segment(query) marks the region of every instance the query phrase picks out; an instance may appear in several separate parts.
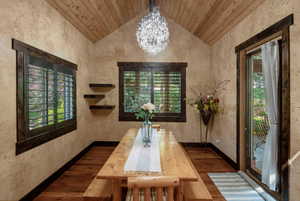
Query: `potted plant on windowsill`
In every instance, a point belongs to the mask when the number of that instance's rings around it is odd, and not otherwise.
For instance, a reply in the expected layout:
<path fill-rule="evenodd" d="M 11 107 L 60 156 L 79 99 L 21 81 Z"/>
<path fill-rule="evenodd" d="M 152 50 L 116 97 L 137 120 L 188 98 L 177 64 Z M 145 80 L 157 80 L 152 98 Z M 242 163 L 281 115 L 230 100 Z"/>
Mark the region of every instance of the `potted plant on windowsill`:
<path fill-rule="evenodd" d="M 220 99 L 217 97 L 221 94 L 220 92 L 225 90 L 226 85 L 227 85 L 230 80 L 225 80 L 218 83 L 213 87 L 207 87 L 206 85 L 205 89 L 201 90 L 201 92 L 196 92 L 197 96 L 197 98 L 188 100 L 188 103 L 199 112 L 201 118 L 203 123 L 206 127 L 205 134 L 205 143 L 207 143 L 208 139 L 208 130 L 209 124 L 215 115 L 219 113 L 221 110 L 220 103 Z M 204 92 L 202 91 L 206 91 L 206 93 Z"/>

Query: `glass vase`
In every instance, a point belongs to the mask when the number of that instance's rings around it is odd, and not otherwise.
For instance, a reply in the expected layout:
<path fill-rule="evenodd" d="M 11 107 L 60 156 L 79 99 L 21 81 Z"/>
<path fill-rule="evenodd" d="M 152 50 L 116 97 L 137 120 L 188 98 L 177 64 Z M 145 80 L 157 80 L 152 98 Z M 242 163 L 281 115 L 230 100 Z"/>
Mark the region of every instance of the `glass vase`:
<path fill-rule="evenodd" d="M 152 123 L 149 121 L 144 121 L 142 127 L 143 133 L 142 131 L 143 142 L 145 147 L 149 147 L 151 143 L 152 133 Z"/>

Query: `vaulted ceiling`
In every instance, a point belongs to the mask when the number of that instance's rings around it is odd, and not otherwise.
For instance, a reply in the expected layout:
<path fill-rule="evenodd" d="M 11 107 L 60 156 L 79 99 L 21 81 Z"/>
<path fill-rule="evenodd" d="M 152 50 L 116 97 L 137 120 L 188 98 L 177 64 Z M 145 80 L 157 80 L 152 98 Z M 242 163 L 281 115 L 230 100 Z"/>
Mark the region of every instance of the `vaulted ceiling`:
<path fill-rule="evenodd" d="M 218 40 L 227 33 L 230 29 L 241 21 L 260 5 L 265 0 L 156 0 L 156 4 L 160 7 L 161 13 L 165 16 L 173 20 L 208 44 L 212 44 Z M 148 0 L 46 0 L 50 5 L 56 9 L 80 31 L 89 39 L 94 42 L 100 40 L 117 29 L 122 25 L 126 23 L 135 17 L 143 13 L 148 7 Z"/>

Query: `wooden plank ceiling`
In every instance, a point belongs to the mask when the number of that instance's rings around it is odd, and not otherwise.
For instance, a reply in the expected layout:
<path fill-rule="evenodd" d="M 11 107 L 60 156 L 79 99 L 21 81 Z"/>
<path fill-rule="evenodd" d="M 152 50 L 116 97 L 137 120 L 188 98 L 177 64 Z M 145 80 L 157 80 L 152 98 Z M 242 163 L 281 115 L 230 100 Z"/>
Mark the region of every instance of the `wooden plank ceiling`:
<path fill-rule="evenodd" d="M 198 37 L 202 40 L 209 44 L 213 44 L 223 36 L 234 26 L 240 22 L 262 3 L 264 0 L 156 0 L 157 4 L 160 8 L 162 14 L 167 17 L 173 20 Z M 144 12 L 148 6 L 148 0 L 46 0 L 50 5 L 56 9 L 80 31 L 89 39 L 94 42 L 100 40 L 117 29 L 122 25 Z"/>

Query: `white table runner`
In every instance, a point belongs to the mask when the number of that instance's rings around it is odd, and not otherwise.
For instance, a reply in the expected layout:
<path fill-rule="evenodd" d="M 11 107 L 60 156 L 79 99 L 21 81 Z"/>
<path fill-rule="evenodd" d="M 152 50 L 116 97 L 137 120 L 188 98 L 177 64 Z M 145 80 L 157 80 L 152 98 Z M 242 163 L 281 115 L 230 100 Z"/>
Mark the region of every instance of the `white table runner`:
<path fill-rule="evenodd" d="M 156 129 L 152 129 L 153 134 L 152 137 L 151 146 L 149 147 L 144 147 L 144 145 L 142 141 L 142 133 L 140 128 L 139 130 L 134 143 L 127 160 L 125 164 L 124 169 L 126 171 L 147 172 L 161 172 L 160 151 L 160 137 L 158 134 Z"/>

